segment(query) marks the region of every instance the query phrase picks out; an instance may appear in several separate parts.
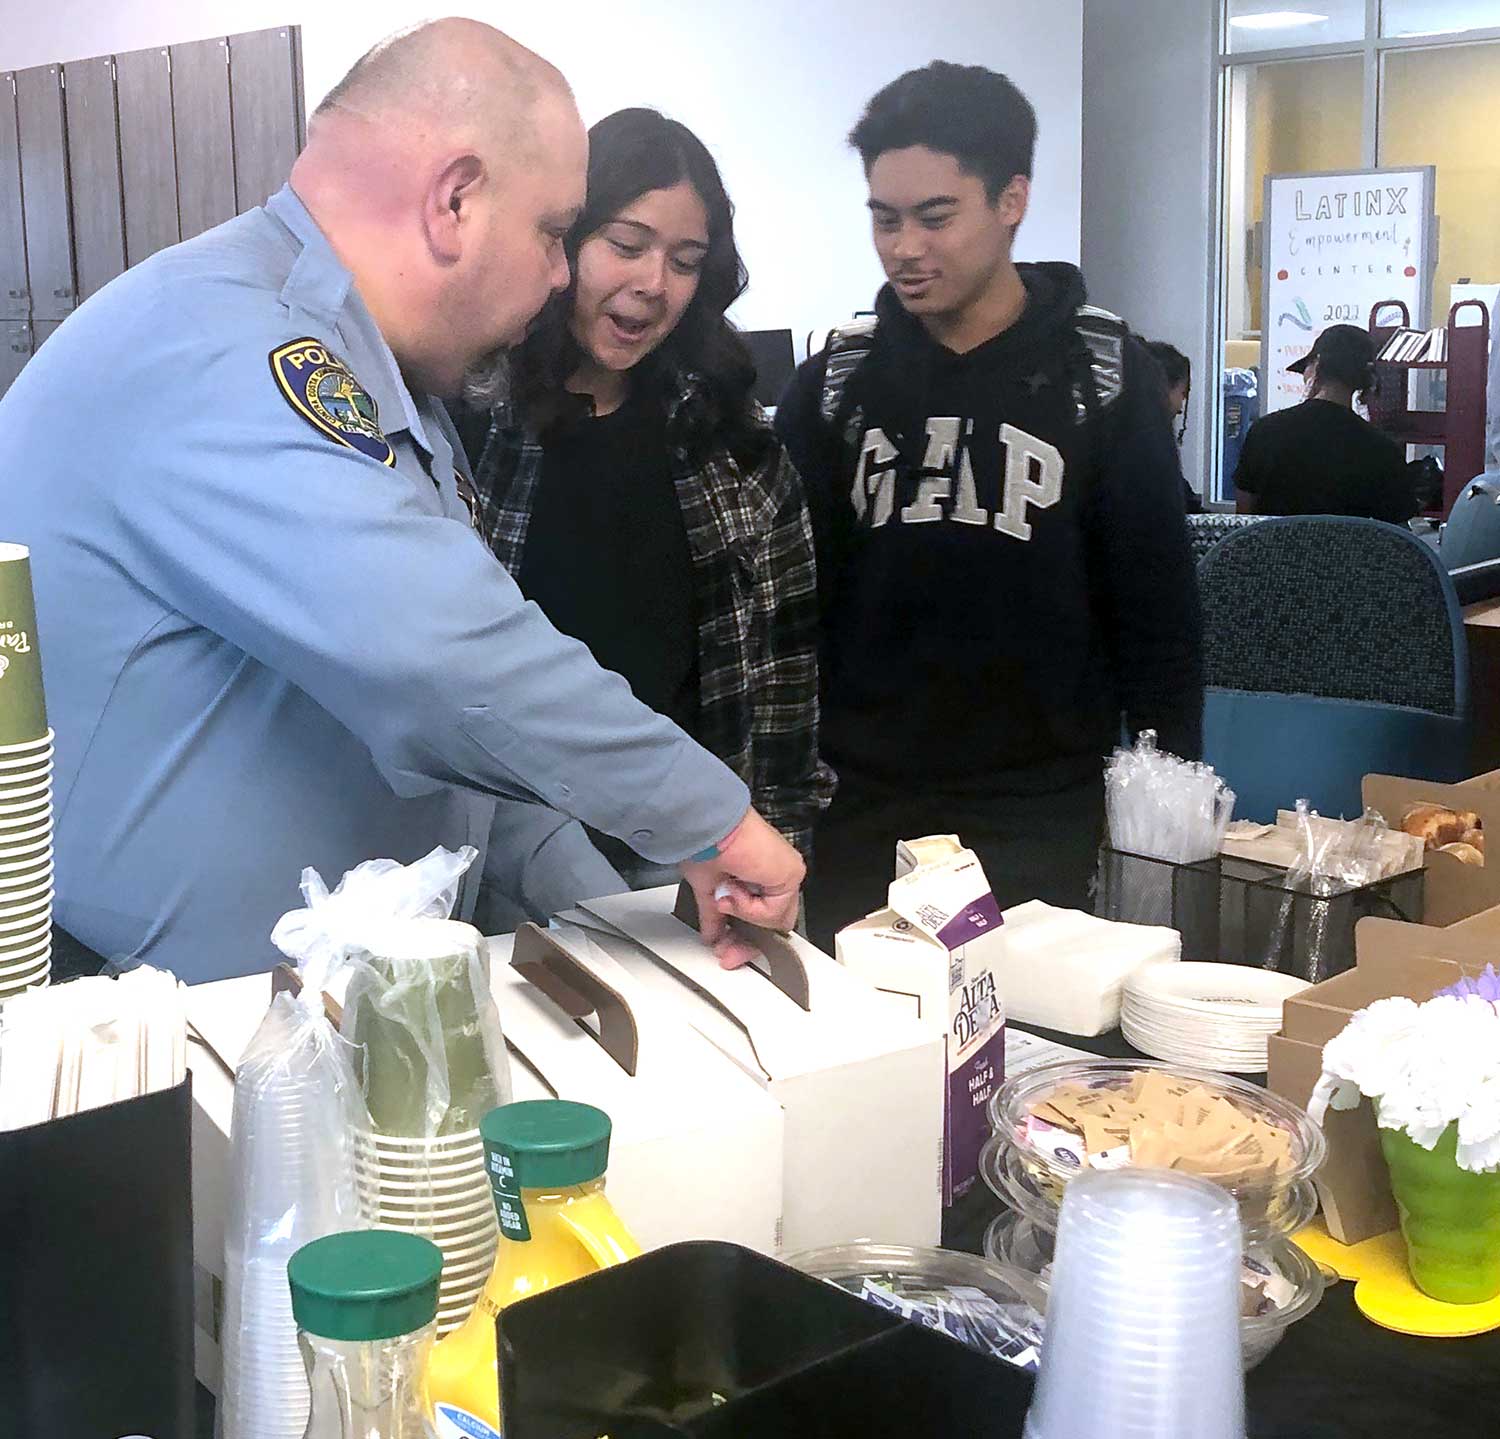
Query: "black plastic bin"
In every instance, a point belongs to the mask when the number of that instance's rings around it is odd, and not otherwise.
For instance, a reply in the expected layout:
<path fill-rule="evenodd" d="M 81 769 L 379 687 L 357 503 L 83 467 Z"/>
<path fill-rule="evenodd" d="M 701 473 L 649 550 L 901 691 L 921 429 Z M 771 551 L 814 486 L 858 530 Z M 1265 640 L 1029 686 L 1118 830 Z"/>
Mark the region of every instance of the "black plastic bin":
<path fill-rule="evenodd" d="M 5 1439 L 110 1439 L 137 1433 L 157 1439 L 192 1439 L 194 1416 L 190 1147 L 191 1077 L 175 1088 L 0 1135 L 0 1355 L 0 1435 Z"/>
<path fill-rule="evenodd" d="M 1221 945 L 1221 893 L 1223 882 L 1221 857 L 1190 864 L 1176 863 L 1105 846 L 1101 850 L 1095 913 L 1109 920 L 1174 928 L 1182 934 L 1184 960 L 1209 960 L 1217 958 Z"/>
<path fill-rule="evenodd" d="M 1358 919 L 1371 915 L 1420 923 L 1424 914 L 1425 870 L 1420 870 L 1328 895 L 1315 895 L 1305 886 L 1293 887 L 1283 869 L 1225 855 L 1185 865 L 1105 847 L 1101 851 L 1095 910 L 1103 918 L 1168 926 L 1181 933 L 1183 960 L 1245 964 L 1279 971 L 1317 982 L 1354 967 L 1354 930 Z"/>
<path fill-rule="evenodd" d="M 797 1435 L 801 1439 L 906 1439 L 915 1434 L 978 1434 L 998 1439 L 1020 1436 L 1033 1385 L 1030 1375 L 865 1303 L 856 1297 L 736 1245 L 702 1242 L 675 1245 L 505 1308 L 497 1319 L 505 1434 L 512 1439 L 644 1439 L 673 1435 L 718 1439 Z"/>

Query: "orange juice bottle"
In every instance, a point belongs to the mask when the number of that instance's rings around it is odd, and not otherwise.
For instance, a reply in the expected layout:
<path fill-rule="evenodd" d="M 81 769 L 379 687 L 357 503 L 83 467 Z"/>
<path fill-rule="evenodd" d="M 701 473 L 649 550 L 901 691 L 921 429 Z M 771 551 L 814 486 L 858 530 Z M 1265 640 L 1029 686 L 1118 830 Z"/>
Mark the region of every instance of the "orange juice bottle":
<path fill-rule="evenodd" d="M 607 1115 L 592 1106 L 557 1100 L 516 1102 L 490 1111 L 480 1125 L 501 1230 L 494 1268 L 470 1317 L 433 1348 L 428 1367 L 428 1385 L 434 1426 L 440 1439 L 501 1439 L 495 1317 L 504 1305 L 634 1257 L 640 1250 L 603 1193 L 612 1125 Z"/>

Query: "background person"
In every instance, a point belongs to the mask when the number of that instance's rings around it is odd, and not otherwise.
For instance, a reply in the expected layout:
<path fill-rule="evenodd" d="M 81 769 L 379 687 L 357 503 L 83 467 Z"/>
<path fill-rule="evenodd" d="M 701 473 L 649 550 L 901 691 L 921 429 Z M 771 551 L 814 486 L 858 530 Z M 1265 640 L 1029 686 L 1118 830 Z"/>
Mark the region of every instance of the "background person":
<path fill-rule="evenodd" d="M 1401 446 L 1354 411 L 1354 399 L 1371 391 L 1376 384 L 1375 345 L 1367 330 L 1342 323 L 1321 331 L 1308 354 L 1287 368 L 1304 376 L 1306 397 L 1299 405 L 1261 417 L 1248 432 L 1234 477 L 1240 512 L 1267 515 L 1340 515 L 1372 518 L 1403 524 L 1420 511 Z"/>

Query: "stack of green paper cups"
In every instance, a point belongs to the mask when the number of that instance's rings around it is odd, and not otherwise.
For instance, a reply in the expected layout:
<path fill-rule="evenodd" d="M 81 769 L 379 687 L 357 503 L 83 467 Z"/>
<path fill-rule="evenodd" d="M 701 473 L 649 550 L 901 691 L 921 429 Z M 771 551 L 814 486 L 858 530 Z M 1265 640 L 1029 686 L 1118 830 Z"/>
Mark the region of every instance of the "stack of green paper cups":
<path fill-rule="evenodd" d="M 28 547 L 0 542 L 0 1003 L 22 991 L 49 982 L 51 963 L 51 908 L 53 893 L 52 803 L 53 733 L 47 723 Z"/>

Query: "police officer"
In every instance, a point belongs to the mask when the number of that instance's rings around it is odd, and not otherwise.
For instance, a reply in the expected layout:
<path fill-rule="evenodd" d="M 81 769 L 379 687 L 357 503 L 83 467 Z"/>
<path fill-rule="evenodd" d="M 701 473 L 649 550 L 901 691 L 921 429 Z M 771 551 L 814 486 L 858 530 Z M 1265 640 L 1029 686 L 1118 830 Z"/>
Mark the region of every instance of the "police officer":
<path fill-rule="evenodd" d="M 489 867 L 534 898 L 551 874 L 593 855 L 578 820 L 624 840 L 649 860 L 680 862 L 698 894 L 705 938 L 728 964 L 744 959 L 724 913 L 783 927 L 793 919 L 803 867 L 795 852 L 750 807 L 744 784 L 527 605 L 468 524 L 466 462 L 438 397 L 485 381 L 550 293 L 568 280 L 561 242 L 583 201 L 587 141 L 566 83 L 556 71 L 488 25 L 445 19 L 393 38 L 364 57 L 317 111 L 289 183 L 263 207 L 139 264 L 79 308 L 0 403 L 0 451 L 7 469 L 6 537 L 30 544 L 57 758 L 56 921 L 99 953 L 137 956 L 196 981 L 260 970 L 275 957 L 267 937 L 306 864 L 333 878 L 372 855 L 412 860 L 438 844 L 484 846 L 492 829 L 505 854 Z"/>

